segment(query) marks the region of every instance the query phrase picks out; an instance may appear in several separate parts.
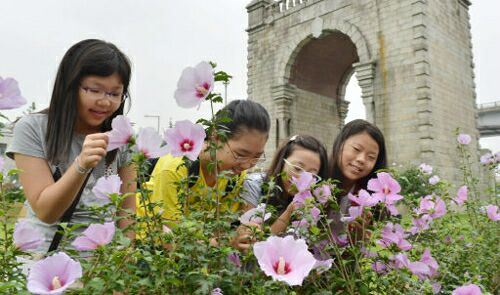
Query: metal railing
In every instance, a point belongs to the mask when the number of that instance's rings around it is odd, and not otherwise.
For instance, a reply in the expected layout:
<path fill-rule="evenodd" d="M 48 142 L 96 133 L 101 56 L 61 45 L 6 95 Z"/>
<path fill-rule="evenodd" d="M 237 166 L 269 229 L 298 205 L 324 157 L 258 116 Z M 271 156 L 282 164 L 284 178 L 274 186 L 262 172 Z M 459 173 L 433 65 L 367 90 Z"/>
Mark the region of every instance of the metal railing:
<path fill-rule="evenodd" d="M 484 109 L 489 108 L 500 107 L 500 101 L 495 101 L 497 102 L 490 102 L 486 103 L 478 104 L 478 109 Z"/>
<path fill-rule="evenodd" d="M 273 5 L 275 8 L 275 12 L 280 13 L 284 12 L 292 8 L 303 4 L 307 2 L 309 0 L 278 0 L 280 1 L 276 1 Z"/>

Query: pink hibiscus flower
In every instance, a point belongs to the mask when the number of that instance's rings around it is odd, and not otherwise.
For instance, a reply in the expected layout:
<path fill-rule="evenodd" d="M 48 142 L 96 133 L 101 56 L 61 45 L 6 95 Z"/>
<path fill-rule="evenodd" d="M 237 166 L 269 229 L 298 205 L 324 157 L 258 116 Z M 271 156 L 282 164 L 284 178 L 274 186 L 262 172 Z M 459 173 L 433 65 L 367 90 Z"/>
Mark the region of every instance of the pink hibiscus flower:
<path fill-rule="evenodd" d="M 115 226 L 113 222 L 110 222 L 102 224 L 92 224 L 83 232 L 81 236 L 75 239 L 72 244 L 75 248 L 80 251 L 84 251 L 95 250 L 97 247 L 109 244 L 112 240 L 115 233 Z"/>
<path fill-rule="evenodd" d="M 120 190 L 122 183 L 121 178 L 117 175 L 111 175 L 107 177 L 105 176 L 104 176 L 98 179 L 92 190 L 96 197 L 101 198 L 99 199 L 110 200 L 109 195 L 114 194 L 120 194 Z"/>
<path fill-rule="evenodd" d="M 314 267 L 316 260 L 308 250 L 308 247 L 305 241 L 301 239 L 296 240 L 291 236 L 281 237 L 271 236 L 265 241 L 255 243 L 253 249 L 261 270 L 268 276 L 271 276 L 275 280 L 286 282 L 289 286 L 301 285 L 304 279 Z"/>
<path fill-rule="evenodd" d="M 35 249 L 42 244 L 43 238 L 39 231 L 32 226 L 27 220 L 22 220 L 15 224 L 13 236 L 14 244 L 20 249 L 26 251 L 26 250 Z"/>
<path fill-rule="evenodd" d="M 177 84 L 177 89 L 174 95 L 176 101 L 179 106 L 185 108 L 192 108 L 200 105 L 211 92 L 214 86 L 214 75 L 212 66 L 206 62 L 201 62 L 194 67 L 188 67 L 184 69 Z"/>
<path fill-rule="evenodd" d="M 485 206 L 486 212 L 489 219 L 493 221 L 499 221 L 500 219 L 500 214 L 496 211 L 498 211 L 498 206 L 489 204 L 491 205 L 489 205 Z"/>
<path fill-rule="evenodd" d="M 165 145 L 162 146 L 163 141 L 161 137 L 157 133 L 154 128 L 148 127 L 146 128 L 141 128 L 138 135 L 137 142 L 137 150 L 149 159 L 150 158 L 155 158 L 160 157 L 168 153 L 167 146 Z"/>
<path fill-rule="evenodd" d="M 164 139 L 167 144 L 168 151 L 174 156 L 185 156 L 194 161 L 198 156 L 201 151 L 206 134 L 202 125 L 194 124 L 188 120 L 184 120 L 182 121 L 177 121 L 174 128 L 166 130 L 164 134 Z"/>
<path fill-rule="evenodd" d="M 468 197 L 468 189 L 466 185 L 462 186 L 458 189 L 457 196 L 456 198 L 453 198 L 453 202 L 454 201 L 460 206 L 464 204 Z"/>
<path fill-rule="evenodd" d="M 30 270 L 27 281 L 27 289 L 34 294 L 61 294 L 73 283 L 82 276 L 82 268 L 79 262 L 72 259 L 66 254 L 63 252 L 59 252 L 36 263 Z"/>
<path fill-rule="evenodd" d="M 27 102 L 25 98 L 21 96 L 21 93 L 16 80 L 12 78 L 8 78 L 4 79 L 0 76 L 0 110 L 7 110 L 17 108 L 23 105 Z"/>
<path fill-rule="evenodd" d="M 111 151 L 129 143 L 133 142 L 134 131 L 129 119 L 123 115 L 119 115 L 113 119 L 112 124 L 112 130 L 108 132 L 108 142 L 107 151 Z"/>

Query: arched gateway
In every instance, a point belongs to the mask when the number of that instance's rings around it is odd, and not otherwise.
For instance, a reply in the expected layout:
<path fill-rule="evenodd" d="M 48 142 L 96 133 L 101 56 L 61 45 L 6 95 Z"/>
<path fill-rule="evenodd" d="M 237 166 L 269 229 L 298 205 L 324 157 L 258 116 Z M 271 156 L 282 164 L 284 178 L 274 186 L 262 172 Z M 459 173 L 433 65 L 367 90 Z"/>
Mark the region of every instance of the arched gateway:
<path fill-rule="evenodd" d="M 470 2 L 466 0 L 444 0 L 440 1 L 412 0 L 397 1 L 391 0 L 254 0 L 246 6 L 249 20 L 248 35 L 248 97 L 266 106 L 273 118 L 273 127 L 266 151 L 271 154 L 281 140 L 294 133 L 308 133 L 317 136 L 330 148 L 334 138 L 343 124 L 348 110 L 348 102 L 344 100 L 345 88 L 351 76 L 356 75 L 366 110 L 367 118 L 381 128 L 386 137 L 390 161 L 400 163 L 414 163 L 427 162 L 439 167 L 445 176 L 457 180 L 459 174 L 454 132 L 457 127 L 473 136 L 473 150 L 477 151 L 479 134 L 477 130 L 475 93 L 468 8 Z"/>

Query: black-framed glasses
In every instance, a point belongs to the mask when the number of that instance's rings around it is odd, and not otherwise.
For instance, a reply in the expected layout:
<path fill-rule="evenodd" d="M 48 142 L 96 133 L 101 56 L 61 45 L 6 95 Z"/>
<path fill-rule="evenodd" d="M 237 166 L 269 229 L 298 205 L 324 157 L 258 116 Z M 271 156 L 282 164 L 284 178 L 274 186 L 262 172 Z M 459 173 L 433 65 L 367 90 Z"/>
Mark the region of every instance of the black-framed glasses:
<path fill-rule="evenodd" d="M 237 155 L 232 149 L 229 144 L 229 142 L 226 142 L 227 145 L 235 161 L 239 163 L 245 163 L 249 162 L 253 164 L 254 165 L 258 163 L 263 162 L 266 160 L 265 154 L 262 154 L 261 157 L 256 158 L 252 157 L 246 157 Z"/>
<path fill-rule="evenodd" d="M 82 86 L 79 87 L 91 98 L 96 100 L 106 98 L 110 100 L 111 102 L 116 103 L 120 103 L 124 100 L 124 96 L 122 92 L 118 91 L 114 92 L 108 92 L 102 89 L 98 88 Z"/>
<path fill-rule="evenodd" d="M 299 166 L 292 163 L 286 159 L 283 159 L 286 164 L 289 168 L 289 172 L 292 176 L 299 177 L 300 175 L 301 174 L 306 172 L 312 174 L 313 178 L 315 178 L 316 182 L 322 181 L 321 180 L 322 178 L 318 175 L 307 171 L 303 168 Z"/>

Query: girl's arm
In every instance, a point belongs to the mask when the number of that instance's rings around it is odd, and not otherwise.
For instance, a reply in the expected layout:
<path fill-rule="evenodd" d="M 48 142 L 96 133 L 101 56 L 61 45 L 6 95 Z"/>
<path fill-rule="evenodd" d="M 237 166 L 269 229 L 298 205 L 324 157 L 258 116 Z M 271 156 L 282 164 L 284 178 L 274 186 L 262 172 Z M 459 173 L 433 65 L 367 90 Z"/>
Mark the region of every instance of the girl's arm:
<path fill-rule="evenodd" d="M 291 218 L 293 213 L 296 208 L 294 203 L 293 202 L 288 205 L 286 210 L 281 214 L 271 226 L 271 233 L 276 235 L 285 232 L 286 228 L 290 225 Z"/>
<path fill-rule="evenodd" d="M 14 156 L 17 168 L 21 170 L 20 175 L 20 180 L 25 192 L 26 197 L 32 208 L 39 219 L 44 222 L 50 224 L 59 220 L 72 203 L 88 175 L 78 172 L 81 168 L 86 169 L 95 167 L 106 154 L 106 148 L 108 140 L 107 135 L 103 133 L 98 133 L 89 135 L 85 138 L 80 155 L 78 157 L 78 165 L 75 160 L 68 168 L 58 181 L 54 182 L 52 173 L 46 160 L 41 158 L 15 153 Z"/>
<path fill-rule="evenodd" d="M 129 216 L 130 212 L 128 213 L 125 211 L 131 211 L 135 216 L 136 208 L 136 199 L 135 195 L 136 187 L 136 172 L 135 165 L 131 164 L 120 168 L 118 172 L 119 176 L 122 181 L 121 190 L 122 194 L 129 194 L 129 196 L 123 201 L 121 210 L 118 210 L 118 216 L 122 216 L 124 217 Z M 133 218 L 127 218 L 119 220 L 118 226 L 123 229 L 133 223 Z M 129 237 L 133 238 L 133 233 Z"/>

